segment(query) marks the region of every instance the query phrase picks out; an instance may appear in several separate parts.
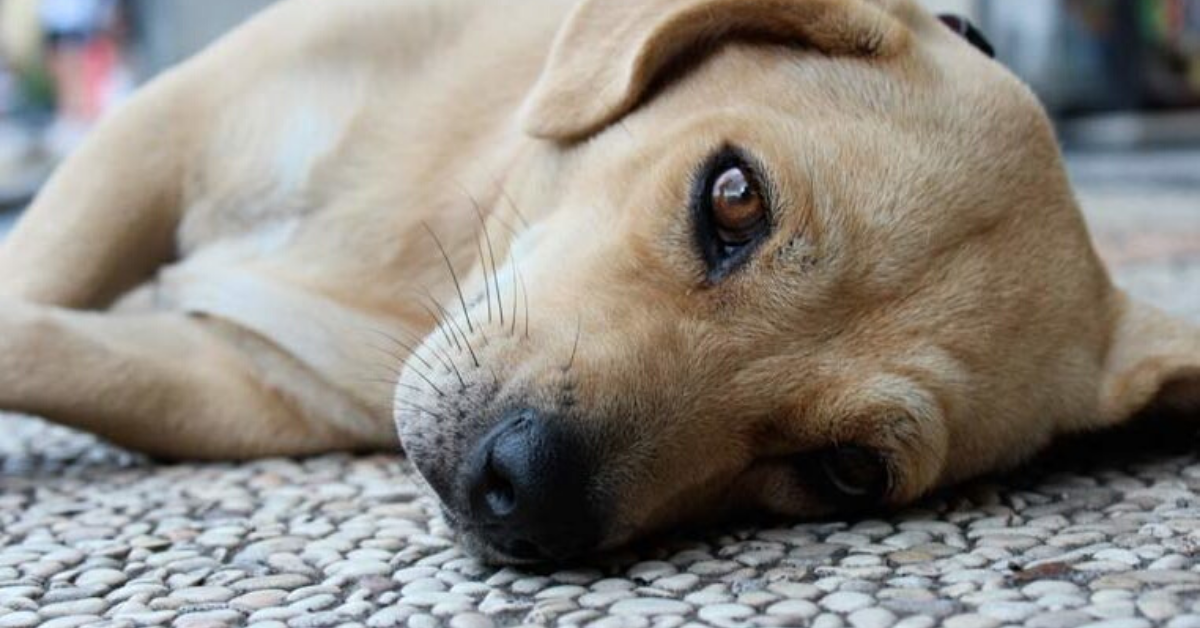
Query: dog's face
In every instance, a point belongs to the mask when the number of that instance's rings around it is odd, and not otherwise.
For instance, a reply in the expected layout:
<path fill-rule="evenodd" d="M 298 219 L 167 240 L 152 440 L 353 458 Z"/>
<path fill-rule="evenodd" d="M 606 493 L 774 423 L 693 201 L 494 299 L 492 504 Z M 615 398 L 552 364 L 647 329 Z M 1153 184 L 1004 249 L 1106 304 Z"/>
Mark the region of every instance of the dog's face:
<path fill-rule="evenodd" d="M 1165 391 L 1178 403 L 1193 403 L 1200 334 L 1127 302 L 1113 289 L 1091 246 L 1066 180 L 1051 128 L 1034 98 L 1014 78 L 930 16 L 906 3 L 798 0 L 657 0 L 617 12 L 608 1 L 591 0 L 573 16 L 526 111 L 544 169 L 521 197 L 533 223 L 512 248 L 509 264 L 472 282 L 464 311 L 426 341 L 422 364 L 411 360 L 397 395 L 397 417 L 406 451 L 445 503 L 447 515 L 475 551 L 499 560 L 561 558 L 616 545 L 666 526 L 751 510 L 806 517 L 904 503 L 942 484 L 1014 464 L 1062 432 L 1121 422 Z M 715 35 L 707 21 L 720 17 L 730 27 Z"/>

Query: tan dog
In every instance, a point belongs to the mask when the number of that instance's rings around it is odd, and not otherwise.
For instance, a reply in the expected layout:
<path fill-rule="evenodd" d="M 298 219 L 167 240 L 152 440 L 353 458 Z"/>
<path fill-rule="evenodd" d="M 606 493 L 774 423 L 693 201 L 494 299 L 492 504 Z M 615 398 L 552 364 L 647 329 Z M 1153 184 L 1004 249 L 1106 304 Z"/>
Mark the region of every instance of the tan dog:
<path fill-rule="evenodd" d="M 937 486 L 1019 463 L 1059 434 L 1112 427 L 1157 404 L 1200 408 L 1200 331 L 1127 299 L 1113 287 L 1092 248 L 1067 182 L 1050 125 L 1033 96 L 1008 73 L 908 0 L 458 0 L 290 0 L 147 88 L 60 170 L 0 252 L 0 408 L 41 415 L 162 457 L 219 459 L 394 447 L 393 414 L 406 452 L 438 494 L 468 547 L 491 560 L 556 559 L 619 544 L 665 526 L 753 509 L 802 517 L 910 501 Z"/>

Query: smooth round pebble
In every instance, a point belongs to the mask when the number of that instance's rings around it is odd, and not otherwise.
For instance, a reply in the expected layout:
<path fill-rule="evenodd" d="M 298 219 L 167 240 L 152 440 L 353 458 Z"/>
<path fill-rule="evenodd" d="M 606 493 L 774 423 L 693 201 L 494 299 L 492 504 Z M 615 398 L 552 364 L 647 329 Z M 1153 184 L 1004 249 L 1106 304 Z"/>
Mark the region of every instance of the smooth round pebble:
<path fill-rule="evenodd" d="M 659 615 L 682 615 L 692 611 L 692 605 L 680 601 L 660 598 L 637 598 L 618 601 L 610 608 L 610 612 L 616 615 L 632 615 L 636 616 Z"/>
<path fill-rule="evenodd" d="M 879 608 L 864 608 L 850 614 L 848 621 L 853 628 L 891 628 L 897 620 L 896 615 L 887 609 Z"/>
<path fill-rule="evenodd" d="M 873 604 L 874 600 L 869 596 L 862 593 L 846 591 L 829 594 L 820 601 L 820 605 L 831 611 L 842 614 L 850 613 L 857 610 L 864 608 Z"/>
<path fill-rule="evenodd" d="M 450 621 L 450 628 L 494 628 L 496 622 L 484 615 L 476 613 L 467 613 L 454 616 Z"/>
<path fill-rule="evenodd" d="M 1002 621 L 979 614 L 975 613 L 969 613 L 954 616 L 947 618 L 943 623 L 944 628 L 995 628 L 1002 625 Z"/>

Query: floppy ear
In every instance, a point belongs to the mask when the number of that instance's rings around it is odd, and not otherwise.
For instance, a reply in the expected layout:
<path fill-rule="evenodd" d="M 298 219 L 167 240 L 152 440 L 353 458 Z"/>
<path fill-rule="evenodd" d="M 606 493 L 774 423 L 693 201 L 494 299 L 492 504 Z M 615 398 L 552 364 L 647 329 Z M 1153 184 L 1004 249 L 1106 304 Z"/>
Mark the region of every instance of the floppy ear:
<path fill-rule="evenodd" d="M 662 72 L 686 56 L 729 38 L 744 37 L 798 43 L 832 55 L 889 56 L 905 46 L 908 31 L 875 0 L 584 0 L 569 17 L 554 44 L 546 68 L 523 109 L 523 126 L 530 135 L 548 139 L 568 140 L 587 136 L 631 111 Z"/>
<path fill-rule="evenodd" d="M 1187 322 L 1173 318 L 1158 310 L 1120 295 L 1118 320 L 1109 350 L 1102 387 L 1101 416 L 1110 424 L 1120 423 L 1148 410 L 1185 413 L 1200 418 L 1200 328 Z"/>

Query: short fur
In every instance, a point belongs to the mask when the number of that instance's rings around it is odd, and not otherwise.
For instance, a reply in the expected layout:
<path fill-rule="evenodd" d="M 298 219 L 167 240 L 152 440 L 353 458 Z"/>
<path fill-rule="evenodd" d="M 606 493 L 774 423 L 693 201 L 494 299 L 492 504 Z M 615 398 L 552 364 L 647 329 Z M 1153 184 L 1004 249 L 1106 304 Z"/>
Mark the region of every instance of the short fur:
<path fill-rule="evenodd" d="M 796 477 L 790 457 L 834 445 L 860 444 L 886 453 L 895 476 L 886 502 L 904 504 L 939 486 L 1019 463 L 1061 434 L 1114 426 L 1159 402 L 1195 413 L 1200 406 L 1200 330 L 1132 300 L 1113 287 L 1089 240 L 1047 118 L 1027 88 L 908 0 L 287 0 L 147 87 L 65 163 L 0 250 L 0 409 L 37 414 L 161 457 L 229 459 L 396 447 L 395 419 L 406 452 L 455 513 L 454 477 L 471 446 L 512 407 L 540 407 L 585 433 L 601 467 L 595 489 L 613 508 L 601 545 L 609 548 L 663 527 L 751 508 L 798 516 L 824 515 L 832 507 Z M 694 242 L 687 194 L 699 163 L 726 144 L 752 152 L 773 189 L 773 233 L 748 266 L 719 285 L 708 282 Z M 463 541 L 486 558 L 507 559 L 463 525 Z"/>

